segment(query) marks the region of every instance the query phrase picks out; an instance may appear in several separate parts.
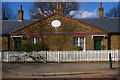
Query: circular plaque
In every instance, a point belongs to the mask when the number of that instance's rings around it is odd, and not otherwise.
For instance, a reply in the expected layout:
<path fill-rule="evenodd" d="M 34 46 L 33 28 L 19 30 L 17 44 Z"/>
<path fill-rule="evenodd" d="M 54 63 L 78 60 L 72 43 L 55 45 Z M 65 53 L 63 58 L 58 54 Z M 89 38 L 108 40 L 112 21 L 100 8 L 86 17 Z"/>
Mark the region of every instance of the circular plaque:
<path fill-rule="evenodd" d="M 51 23 L 51 24 L 53 27 L 57 27 L 61 26 L 61 22 L 58 20 L 53 20 Z"/>

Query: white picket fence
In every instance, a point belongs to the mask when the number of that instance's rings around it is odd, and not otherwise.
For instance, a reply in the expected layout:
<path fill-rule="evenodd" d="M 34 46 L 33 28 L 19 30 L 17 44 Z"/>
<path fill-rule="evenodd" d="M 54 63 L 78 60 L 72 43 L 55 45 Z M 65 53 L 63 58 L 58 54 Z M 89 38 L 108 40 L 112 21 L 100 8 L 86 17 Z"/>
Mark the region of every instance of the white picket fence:
<path fill-rule="evenodd" d="M 110 53 L 112 57 L 112 61 L 119 61 L 119 57 L 120 58 L 118 54 L 119 54 L 119 50 L 90 50 L 86 51 L 46 51 L 32 52 L 28 53 L 24 52 L 14 52 L 10 51 L 4 52 L 0 52 L 2 54 L 0 54 L 1 56 L 0 57 L 2 62 L 59 62 L 57 63 L 64 62 L 83 62 L 81 61 L 85 62 L 90 61 L 88 62 L 93 61 L 109 61 L 109 55 Z M 1 57 L 2 55 L 2 59 Z"/>

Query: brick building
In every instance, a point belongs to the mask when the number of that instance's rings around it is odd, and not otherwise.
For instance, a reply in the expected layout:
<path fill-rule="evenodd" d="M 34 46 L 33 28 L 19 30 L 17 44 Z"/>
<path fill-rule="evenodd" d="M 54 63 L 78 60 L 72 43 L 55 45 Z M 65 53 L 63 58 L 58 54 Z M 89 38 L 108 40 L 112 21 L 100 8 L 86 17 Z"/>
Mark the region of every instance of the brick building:
<path fill-rule="evenodd" d="M 63 10 L 61 4 L 57 5 L 58 6 L 56 9 L 56 13 L 49 16 L 41 20 L 37 19 L 24 20 L 23 17 L 23 13 L 22 6 L 20 6 L 20 10 L 18 12 L 18 20 L 3 20 L 2 23 L 2 50 L 14 50 L 22 47 L 23 44 L 28 43 L 33 44 L 40 43 L 44 43 L 48 46 L 51 51 L 57 50 L 61 51 L 65 50 L 73 50 L 74 46 L 80 46 L 84 49 L 82 50 L 102 50 L 100 49 L 108 50 L 113 49 L 111 50 L 116 50 L 120 49 L 118 46 L 119 42 L 118 43 L 118 38 L 120 38 L 120 33 L 118 30 L 118 19 L 120 18 L 104 18 L 104 8 L 102 7 L 102 3 L 100 3 L 100 6 L 98 10 L 98 18 L 80 18 L 74 19 L 64 16 L 63 15 Z"/>

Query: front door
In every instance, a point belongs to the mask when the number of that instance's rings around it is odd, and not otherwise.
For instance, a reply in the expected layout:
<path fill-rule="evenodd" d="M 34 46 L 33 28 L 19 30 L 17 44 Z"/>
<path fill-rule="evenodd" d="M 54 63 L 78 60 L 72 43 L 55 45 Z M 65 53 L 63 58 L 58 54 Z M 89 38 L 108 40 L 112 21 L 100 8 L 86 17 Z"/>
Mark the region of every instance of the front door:
<path fill-rule="evenodd" d="M 102 50 L 102 40 L 100 39 L 94 39 L 94 49 L 97 50 Z"/>
<path fill-rule="evenodd" d="M 20 49 L 22 46 L 22 41 L 20 40 L 15 40 L 15 49 Z"/>

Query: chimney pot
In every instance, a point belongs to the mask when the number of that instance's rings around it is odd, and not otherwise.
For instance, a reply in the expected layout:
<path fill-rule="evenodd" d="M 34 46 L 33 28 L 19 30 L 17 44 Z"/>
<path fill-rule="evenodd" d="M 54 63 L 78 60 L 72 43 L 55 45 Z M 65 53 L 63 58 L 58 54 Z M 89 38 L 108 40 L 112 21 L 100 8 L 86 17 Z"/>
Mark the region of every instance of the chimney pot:
<path fill-rule="evenodd" d="M 56 13 L 63 15 L 64 13 L 63 9 L 62 8 L 62 4 L 61 3 L 57 3 L 56 6 Z"/>
<path fill-rule="evenodd" d="M 56 5 L 56 9 L 58 9 L 58 2 Z"/>
<path fill-rule="evenodd" d="M 61 10 L 63 6 L 61 5 L 63 4 L 60 4 L 60 8 Z"/>
<path fill-rule="evenodd" d="M 22 5 L 19 6 L 20 10 L 22 10 Z"/>
<path fill-rule="evenodd" d="M 102 1 L 100 4 L 100 8 L 102 8 Z"/>

